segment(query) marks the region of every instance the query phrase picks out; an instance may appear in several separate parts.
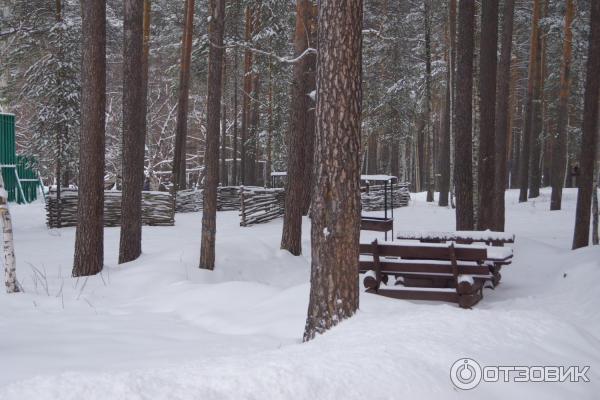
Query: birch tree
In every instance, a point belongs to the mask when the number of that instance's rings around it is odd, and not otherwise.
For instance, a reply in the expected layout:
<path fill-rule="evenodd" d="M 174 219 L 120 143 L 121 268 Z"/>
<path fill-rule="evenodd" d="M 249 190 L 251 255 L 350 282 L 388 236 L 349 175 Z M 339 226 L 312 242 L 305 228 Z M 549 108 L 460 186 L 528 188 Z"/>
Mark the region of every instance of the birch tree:
<path fill-rule="evenodd" d="M 8 205 L 8 193 L 5 189 L 2 175 L 0 172 L 0 218 L 2 223 L 3 241 L 3 249 L 5 273 L 5 284 L 7 293 L 15 293 L 20 291 L 16 276 L 16 263 L 14 251 L 14 247 L 12 225 L 12 221 Z"/>

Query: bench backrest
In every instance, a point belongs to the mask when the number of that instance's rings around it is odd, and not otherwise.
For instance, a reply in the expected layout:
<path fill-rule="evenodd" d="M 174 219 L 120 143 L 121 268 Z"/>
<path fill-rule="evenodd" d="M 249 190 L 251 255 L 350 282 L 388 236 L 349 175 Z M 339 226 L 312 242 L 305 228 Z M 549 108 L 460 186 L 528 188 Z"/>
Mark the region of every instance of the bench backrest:
<path fill-rule="evenodd" d="M 380 257 L 397 257 L 409 260 L 452 260 L 448 246 L 432 245 L 418 245 L 396 244 L 376 244 L 360 244 L 360 254 L 372 254 L 376 251 L 375 246 L 377 246 L 377 251 Z M 487 249 L 478 247 L 455 247 L 454 251 L 457 261 L 465 261 L 482 262 L 487 259 Z"/>

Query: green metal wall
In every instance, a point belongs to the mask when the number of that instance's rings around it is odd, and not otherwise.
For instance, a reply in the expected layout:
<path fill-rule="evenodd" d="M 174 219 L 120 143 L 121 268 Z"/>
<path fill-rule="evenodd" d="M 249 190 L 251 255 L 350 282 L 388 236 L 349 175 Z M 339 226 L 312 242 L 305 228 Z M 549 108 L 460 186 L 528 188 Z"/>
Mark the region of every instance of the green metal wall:
<path fill-rule="evenodd" d="M 35 164 L 35 159 L 23 156 L 17 155 L 17 169 L 20 180 L 27 179 L 35 179 L 35 181 L 22 181 L 21 184 L 25 197 L 27 203 L 31 202 L 37 199 L 37 191 L 39 184 L 38 176 L 34 169 L 32 168 Z M 19 203 L 23 202 L 19 195 Z"/>
<path fill-rule="evenodd" d="M 5 165 L 16 165 L 15 126 L 15 120 L 14 115 L 6 114 L 0 114 L 0 164 Z M 14 201 L 16 193 L 16 182 L 13 170 L 8 168 L 3 168 L 2 171 L 5 188 L 9 194 L 9 201 Z"/>
<path fill-rule="evenodd" d="M 18 174 L 21 179 L 32 179 L 37 178 L 37 174 L 33 170 L 29 168 L 33 160 L 16 155 L 15 130 L 15 117 L 11 114 L 0 114 L 0 165 L 17 165 Z M 18 199 L 20 204 L 24 201 L 18 193 L 18 189 L 14 169 L 10 168 L 2 168 L 2 172 L 5 188 L 9 195 L 9 201 L 14 201 Z M 23 191 L 28 202 L 36 199 L 37 195 L 38 182 L 22 182 Z"/>

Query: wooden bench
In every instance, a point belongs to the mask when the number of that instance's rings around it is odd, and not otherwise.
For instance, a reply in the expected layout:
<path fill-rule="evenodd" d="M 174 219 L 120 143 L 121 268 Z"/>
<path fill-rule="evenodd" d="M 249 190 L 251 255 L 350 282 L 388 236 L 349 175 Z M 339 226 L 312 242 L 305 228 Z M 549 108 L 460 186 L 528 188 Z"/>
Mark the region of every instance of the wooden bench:
<path fill-rule="evenodd" d="M 494 287 L 499 283 L 501 266 L 510 263 L 510 257 L 489 256 L 487 247 L 481 246 L 469 246 L 449 244 L 379 244 L 376 239 L 372 244 L 360 244 L 359 273 L 369 273 L 364 279 L 364 284 L 368 292 L 375 293 L 394 298 L 414 300 L 434 300 L 458 303 L 460 307 L 469 308 L 475 305 L 481 299 L 484 286 Z"/>

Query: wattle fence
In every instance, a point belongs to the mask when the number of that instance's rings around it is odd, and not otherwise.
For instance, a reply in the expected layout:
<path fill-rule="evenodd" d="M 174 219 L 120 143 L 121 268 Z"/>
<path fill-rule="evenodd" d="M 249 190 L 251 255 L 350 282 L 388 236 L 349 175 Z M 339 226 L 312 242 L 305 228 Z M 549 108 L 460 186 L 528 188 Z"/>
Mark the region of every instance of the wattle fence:
<path fill-rule="evenodd" d="M 240 221 L 240 226 L 250 226 L 270 221 L 284 215 L 285 193 L 283 188 L 269 189 L 257 187 L 227 186 L 218 188 L 217 207 L 219 211 L 239 211 Z M 170 192 L 143 192 L 142 217 L 142 225 L 155 226 L 174 226 L 174 211 L 183 213 L 203 211 L 203 191 L 195 189 L 178 191 L 175 203 Z M 77 226 L 77 213 L 78 195 L 77 190 L 65 189 L 61 192 L 60 211 L 55 191 L 51 191 L 46 200 L 47 224 L 50 228 Z M 119 226 L 121 217 L 121 191 L 105 191 L 104 222 L 106 227 Z M 376 211 L 384 209 L 385 201 L 384 185 L 371 185 L 368 192 L 361 193 L 361 202 L 364 211 Z M 408 206 L 410 199 L 408 184 L 395 184 L 391 196 L 388 200 L 388 208 L 393 203 L 394 208 Z"/>
<path fill-rule="evenodd" d="M 240 211 L 240 218 L 241 216 L 240 226 L 249 226 L 270 221 L 283 216 L 284 212 L 285 193 L 284 189 L 279 188 L 275 189 L 260 189 L 260 190 L 244 188 L 241 192 Z"/>
<path fill-rule="evenodd" d="M 57 198 L 56 191 L 51 191 L 46 198 L 46 206 L 47 224 L 49 228 L 71 227 L 77 225 L 78 192 L 75 190 L 68 189 L 61 191 L 61 195 L 60 204 Z M 144 191 L 142 194 L 142 224 L 148 226 L 174 226 L 174 202 L 171 194 L 167 192 L 150 192 Z M 104 191 L 104 227 L 111 227 L 119 226 L 121 221 L 121 199 L 122 193 L 119 191 Z"/>
<path fill-rule="evenodd" d="M 384 210 L 385 206 L 385 185 L 370 185 L 368 192 L 361 192 L 361 202 L 363 211 L 377 211 Z M 393 185 L 393 190 L 390 191 L 389 184 L 387 195 L 388 209 L 394 207 L 392 208 L 407 207 L 410 201 L 409 183 L 397 183 Z"/>

